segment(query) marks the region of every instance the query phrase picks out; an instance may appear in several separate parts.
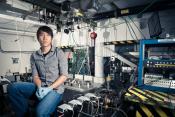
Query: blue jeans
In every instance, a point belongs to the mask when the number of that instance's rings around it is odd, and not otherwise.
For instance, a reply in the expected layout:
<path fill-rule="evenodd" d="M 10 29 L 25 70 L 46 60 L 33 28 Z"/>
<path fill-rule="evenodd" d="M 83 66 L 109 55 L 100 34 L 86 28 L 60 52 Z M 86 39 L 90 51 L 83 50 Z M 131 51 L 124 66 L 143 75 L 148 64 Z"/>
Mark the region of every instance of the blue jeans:
<path fill-rule="evenodd" d="M 24 115 L 28 110 L 28 101 L 29 99 L 33 94 L 34 96 L 37 89 L 36 85 L 34 83 L 22 82 L 18 82 L 20 83 L 16 83 L 8 85 L 7 89 L 9 97 L 12 107 L 16 114 L 16 117 L 24 117 Z M 50 117 L 50 116 L 55 110 L 62 99 L 62 94 L 57 93 L 57 92 L 53 90 L 47 94 L 41 101 L 39 101 L 36 107 L 36 116 L 39 117 Z"/>

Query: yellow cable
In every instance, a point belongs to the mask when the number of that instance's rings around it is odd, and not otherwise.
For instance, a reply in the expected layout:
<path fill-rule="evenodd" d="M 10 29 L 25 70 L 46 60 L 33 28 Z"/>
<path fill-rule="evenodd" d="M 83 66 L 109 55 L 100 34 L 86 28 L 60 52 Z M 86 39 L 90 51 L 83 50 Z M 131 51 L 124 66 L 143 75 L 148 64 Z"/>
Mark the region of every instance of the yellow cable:
<path fill-rule="evenodd" d="M 136 117 L 142 117 L 142 115 L 138 112 L 140 111 L 136 111 Z"/>
<path fill-rule="evenodd" d="M 135 95 L 139 97 L 144 101 L 148 99 L 149 98 L 147 98 L 136 92 L 130 89 L 129 88 L 129 92 L 130 92 Z"/>
<path fill-rule="evenodd" d="M 155 99 L 157 101 L 161 102 L 163 101 L 155 97 L 153 97 L 149 95 L 143 91 L 140 90 L 136 88 L 132 88 L 139 92 L 149 97 L 150 98 Z"/>
<path fill-rule="evenodd" d="M 167 115 L 162 109 L 158 107 L 154 107 L 156 111 L 159 115 L 161 117 L 169 117 Z"/>
<path fill-rule="evenodd" d="M 148 117 L 154 117 L 154 116 L 150 111 L 145 105 L 142 105 L 140 106 L 141 108 L 147 116 Z"/>

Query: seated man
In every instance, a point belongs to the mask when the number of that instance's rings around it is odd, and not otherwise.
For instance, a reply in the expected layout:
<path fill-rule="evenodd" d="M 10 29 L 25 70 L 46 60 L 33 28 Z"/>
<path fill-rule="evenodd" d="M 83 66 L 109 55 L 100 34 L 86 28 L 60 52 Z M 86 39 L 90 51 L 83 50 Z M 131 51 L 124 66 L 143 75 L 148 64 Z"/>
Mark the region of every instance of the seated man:
<path fill-rule="evenodd" d="M 41 46 L 39 50 L 35 52 L 31 55 L 31 64 L 33 80 L 34 83 L 24 82 L 15 83 L 8 86 L 7 91 L 8 89 L 9 97 L 13 110 L 15 111 L 16 117 L 23 117 L 28 110 L 28 100 L 34 93 L 37 97 L 39 102 L 38 103 L 36 107 L 36 116 L 39 117 L 49 117 L 51 113 L 53 113 L 57 107 L 57 106 L 60 102 L 64 91 L 64 87 L 63 82 L 67 79 L 68 73 L 68 67 L 67 60 L 62 50 L 56 47 L 52 46 L 53 33 L 50 27 L 46 26 L 42 26 L 38 29 L 37 34 L 37 38 Z"/>

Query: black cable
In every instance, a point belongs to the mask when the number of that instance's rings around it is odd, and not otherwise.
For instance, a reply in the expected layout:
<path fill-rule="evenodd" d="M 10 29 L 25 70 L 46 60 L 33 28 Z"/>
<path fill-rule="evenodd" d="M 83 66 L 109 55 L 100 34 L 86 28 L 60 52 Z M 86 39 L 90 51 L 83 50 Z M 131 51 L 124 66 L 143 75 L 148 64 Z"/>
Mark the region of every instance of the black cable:
<path fill-rule="evenodd" d="M 91 115 L 82 111 L 80 111 L 78 112 L 89 117 L 95 117 Z"/>
<path fill-rule="evenodd" d="M 137 36 L 136 39 L 134 37 L 128 24 L 127 20 L 124 18 L 123 18 L 128 28 L 129 32 L 131 36 L 134 40 L 137 40 Z"/>
<path fill-rule="evenodd" d="M 136 79 L 138 79 L 138 75 L 137 77 L 136 74 L 138 71 L 139 70 L 133 69 L 133 72 L 130 76 L 130 82 L 132 82 L 131 86 L 134 86 L 136 82 Z"/>
<path fill-rule="evenodd" d="M 122 113 L 125 117 L 129 117 L 128 116 L 126 113 L 126 111 L 125 113 L 122 109 L 118 108 L 108 107 L 110 109 L 114 110 L 115 112 L 118 111 Z M 107 108 L 105 106 L 102 107 Z"/>
<path fill-rule="evenodd" d="M 75 45 L 78 46 L 78 45 L 74 38 L 73 33 L 72 31 L 71 34 L 71 35 Z M 88 59 L 86 58 L 87 54 L 85 54 L 85 59 Z M 75 63 L 76 63 L 76 62 L 75 61 Z M 75 71 L 75 70 L 74 69 L 74 71 Z"/>
<path fill-rule="evenodd" d="M 71 35 L 75 45 L 78 46 L 78 45 L 74 38 L 73 33 L 72 31 L 71 34 Z"/>
<path fill-rule="evenodd" d="M 128 24 L 128 27 L 129 25 L 136 38 L 136 40 L 139 40 L 135 32 L 135 31 L 132 26 L 129 22 L 129 21 L 126 20 Z"/>
<path fill-rule="evenodd" d="M 173 80 L 174 79 L 171 79 L 170 84 L 168 90 L 168 100 L 170 101 L 169 105 L 170 103 L 170 108 L 174 105 L 172 104 L 170 96 L 170 91 Z M 173 110 L 174 109 L 172 109 L 172 110 Z M 170 110 L 171 110 L 171 109 L 170 109 Z"/>
<path fill-rule="evenodd" d="M 137 14 L 137 16 L 142 15 L 142 13 L 151 7 L 157 0 L 152 0 L 152 2 L 141 11 Z"/>
<path fill-rule="evenodd" d="M 132 21 L 136 28 L 137 28 L 144 38 L 145 39 L 146 39 L 145 35 L 143 33 L 138 27 L 130 16 L 127 17 Z"/>

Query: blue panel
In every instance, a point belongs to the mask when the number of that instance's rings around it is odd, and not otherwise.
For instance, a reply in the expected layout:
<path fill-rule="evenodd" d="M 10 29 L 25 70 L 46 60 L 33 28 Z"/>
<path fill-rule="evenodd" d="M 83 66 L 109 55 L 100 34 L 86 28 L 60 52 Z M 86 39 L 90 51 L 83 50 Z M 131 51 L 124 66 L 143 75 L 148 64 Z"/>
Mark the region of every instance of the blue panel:
<path fill-rule="evenodd" d="M 163 67 L 167 65 L 167 62 L 171 62 L 171 64 L 168 64 L 171 66 L 173 61 L 173 69 L 172 71 L 172 65 L 171 68 L 171 72 L 174 73 L 175 73 L 175 72 L 172 72 L 175 69 L 175 58 L 170 59 L 166 60 L 165 59 L 155 60 L 153 58 L 153 60 L 146 58 L 145 57 L 145 47 L 148 46 L 153 45 L 153 48 L 157 47 L 158 48 L 159 46 L 162 47 L 162 45 L 166 44 L 168 45 L 164 47 L 168 48 L 170 43 L 172 46 L 173 47 L 175 43 L 175 39 L 157 39 L 159 40 L 153 39 L 144 39 L 146 40 L 141 40 L 140 43 L 140 47 L 139 51 L 140 51 L 139 55 L 139 59 L 138 74 L 138 86 L 145 89 L 158 91 L 167 92 L 175 93 L 175 89 L 169 88 L 163 87 L 165 86 L 160 87 L 152 85 L 144 84 L 143 79 L 145 67 L 144 62 L 148 61 L 148 60 L 154 63 L 156 62 L 161 63 L 165 62 L 166 64 L 161 66 L 163 66 Z M 150 67 L 151 69 L 155 70 L 159 69 L 156 65 L 156 69 L 155 67 Z M 163 51 L 165 54 L 167 52 L 168 55 L 168 51 L 166 51 L 164 52 L 164 48 Z M 173 58 L 175 55 L 173 51 L 173 53 Z M 149 66 L 147 69 L 148 70 L 149 70 Z M 153 54 L 155 52 L 154 50 Z M 146 66 L 148 64 L 147 62 Z M 167 69 L 166 66 L 165 69 Z M 173 42 L 173 46 L 172 44 Z M 161 52 L 160 50 L 159 52 Z"/>

